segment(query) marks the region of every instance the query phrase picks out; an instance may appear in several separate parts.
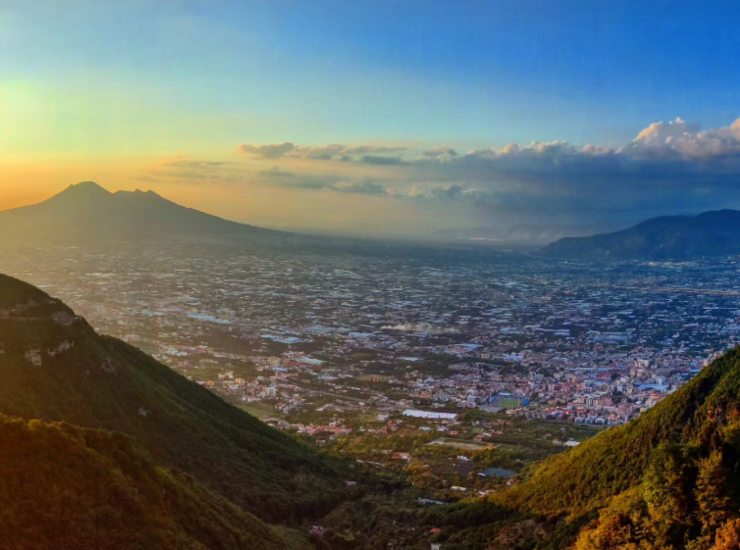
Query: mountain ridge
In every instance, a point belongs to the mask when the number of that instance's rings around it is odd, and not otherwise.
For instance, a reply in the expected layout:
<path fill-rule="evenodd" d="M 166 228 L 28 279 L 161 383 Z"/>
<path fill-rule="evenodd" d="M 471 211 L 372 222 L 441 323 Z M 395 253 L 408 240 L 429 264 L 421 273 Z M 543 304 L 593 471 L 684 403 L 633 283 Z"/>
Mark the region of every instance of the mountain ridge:
<path fill-rule="evenodd" d="M 150 190 L 121 191 L 111 192 L 95 182 L 86 181 L 71 185 L 59 193 L 41 202 L 0 212 L 0 235 L 21 243 L 41 243 L 45 244 L 91 242 L 110 240 L 159 240 L 182 236 L 243 236 L 252 237 L 276 234 L 280 232 L 232 221 L 188 207 L 182 206 Z"/>
<path fill-rule="evenodd" d="M 549 244 L 540 251 L 543 256 L 566 259 L 653 260 L 682 260 L 700 257 L 713 257 L 740 254 L 740 210 L 723 209 L 704 212 L 694 216 L 663 216 L 649 219 L 622 230 L 582 237 L 566 237 Z"/>

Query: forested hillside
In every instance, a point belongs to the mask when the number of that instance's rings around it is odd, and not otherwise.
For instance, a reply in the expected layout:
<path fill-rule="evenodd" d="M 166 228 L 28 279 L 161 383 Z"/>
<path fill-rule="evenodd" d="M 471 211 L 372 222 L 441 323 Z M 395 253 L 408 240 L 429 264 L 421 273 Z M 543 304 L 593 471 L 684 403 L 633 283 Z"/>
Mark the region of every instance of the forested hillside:
<path fill-rule="evenodd" d="M 180 548 L 202 549 L 257 548 L 278 550 L 305 547 L 305 541 L 297 533 L 269 526 L 206 488 L 192 477 L 157 466 L 131 439 L 121 434 L 75 427 L 65 423 L 47 423 L 37 420 L 27 421 L 0 415 L 0 547 L 11 549 L 87 548 L 110 549 L 133 548 L 141 549 Z"/>
<path fill-rule="evenodd" d="M 100 336 L 65 305 L 31 286 L 0 275 L 0 363 L 0 413 L 50 421 L 61 420 L 82 426 L 120 431 L 130 435 L 158 461 L 194 475 L 238 504 L 267 520 L 286 522 L 320 514 L 332 506 L 340 495 L 343 483 L 332 464 L 285 435 L 273 429 L 134 348 L 116 339 Z"/>
<path fill-rule="evenodd" d="M 651 548 L 735 549 L 740 543 L 740 350 L 733 350 L 716 360 L 685 386 L 627 425 L 605 430 L 572 450 L 554 456 L 533 467 L 520 484 L 494 496 L 487 502 L 473 502 L 444 511 L 436 510 L 427 514 L 426 521 L 447 525 L 449 543 L 454 546 L 466 544 L 496 548 L 562 548 L 574 544 L 578 549 Z"/>

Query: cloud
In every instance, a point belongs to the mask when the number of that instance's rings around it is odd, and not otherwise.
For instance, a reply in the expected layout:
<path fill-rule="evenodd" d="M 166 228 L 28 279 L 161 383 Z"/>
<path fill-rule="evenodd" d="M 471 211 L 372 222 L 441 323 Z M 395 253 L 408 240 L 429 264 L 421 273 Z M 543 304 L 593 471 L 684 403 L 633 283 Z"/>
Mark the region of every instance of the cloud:
<path fill-rule="evenodd" d="M 340 144 L 331 144 L 316 146 L 297 146 L 291 142 L 272 144 L 240 144 L 236 149 L 238 153 L 264 159 L 273 158 L 292 158 L 318 160 L 328 160 L 355 161 L 374 163 L 381 163 L 386 158 L 389 164 L 401 164 L 401 158 L 396 156 L 385 157 L 381 155 L 401 155 L 408 149 L 400 146 L 370 145 L 347 146 Z"/>
<path fill-rule="evenodd" d="M 365 145 L 352 147 L 336 144 L 317 146 L 297 146 L 291 143 L 241 146 L 240 151 L 269 158 L 276 156 L 357 164 L 381 167 L 395 171 L 382 177 L 368 180 L 366 175 L 292 177 L 274 178 L 280 184 L 448 203 L 463 202 L 497 211 L 498 217 L 557 215 L 561 224 L 580 216 L 593 218 L 613 212 L 617 218 L 628 212 L 686 211 L 740 202 L 740 118 L 728 127 L 704 130 L 677 118 L 667 122 L 654 122 L 638 132 L 634 139 L 618 148 L 589 144 L 579 147 L 564 141 L 514 143 L 498 148 L 474 149 L 461 154 L 449 145 L 417 151 L 407 147 Z"/>
<path fill-rule="evenodd" d="M 418 148 L 392 145 L 299 145 L 292 142 L 239 145 L 238 154 L 266 162 L 283 163 L 289 171 L 275 166 L 255 173 L 254 164 L 232 157 L 229 163 L 177 159 L 167 167 L 176 175 L 198 182 L 220 177 L 224 181 L 240 181 L 258 185 L 373 196 L 407 202 L 410 208 L 425 208 L 441 217 L 453 210 L 476 221 L 502 228 L 502 235 L 510 228 L 535 223 L 540 227 L 617 228 L 659 214 L 696 212 L 711 209 L 740 207 L 740 119 L 725 127 L 705 129 L 678 118 L 650 123 L 623 146 L 579 145 L 559 140 L 460 151 L 448 145 Z"/>
<path fill-rule="evenodd" d="M 638 133 L 632 141 L 618 148 L 589 145 L 578 147 L 564 141 L 534 142 L 526 145 L 512 144 L 499 148 L 473 150 L 461 155 L 446 158 L 430 157 L 415 162 L 415 167 L 427 177 L 457 182 L 467 189 L 478 188 L 482 191 L 496 192 L 517 188 L 522 194 L 529 189 L 544 193 L 561 194 L 570 192 L 611 193 L 617 188 L 628 192 L 632 186 L 640 186 L 640 190 L 648 196 L 651 189 L 698 190 L 707 186 L 731 185 L 737 188 L 740 184 L 740 119 L 728 127 L 708 130 L 702 130 L 679 119 L 668 122 L 653 123 Z M 486 196 L 484 192 L 463 196 Z"/>
<path fill-rule="evenodd" d="M 335 174 L 322 174 L 318 175 L 300 174 L 284 171 L 275 166 L 269 170 L 260 172 L 255 176 L 254 181 L 265 184 L 291 188 L 315 190 L 324 189 L 344 193 L 352 193 L 379 196 L 387 195 L 385 186 L 377 182 L 367 180 L 354 181 Z"/>
<path fill-rule="evenodd" d="M 355 193 L 378 196 L 384 196 L 388 194 L 386 187 L 382 183 L 366 180 L 359 182 L 341 182 L 333 184 L 330 188 L 336 191 L 351 193 Z"/>
<path fill-rule="evenodd" d="M 422 151 L 424 157 L 432 159 L 450 159 L 459 156 L 457 152 L 454 148 L 445 146 L 441 146 L 428 150 Z"/>
<path fill-rule="evenodd" d="M 206 181 L 215 179 L 221 181 L 227 179 L 228 171 L 234 166 L 234 162 L 226 161 L 200 160 L 192 159 L 189 155 L 178 154 L 174 160 L 167 161 L 153 168 L 143 179 L 151 180 L 159 178 L 176 179 L 196 182 L 197 181 Z M 228 179 L 233 179 L 231 175 Z"/>
<path fill-rule="evenodd" d="M 252 179 L 253 182 L 284 187 L 300 189 L 314 189 L 314 190 L 331 188 L 336 182 L 336 176 L 328 175 L 317 176 L 309 174 L 296 174 L 292 172 L 284 171 L 275 166 L 270 169 L 258 172 Z"/>
<path fill-rule="evenodd" d="M 296 150 L 296 146 L 290 142 L 284 142 L 277 144 L 265 144 L 261 145 L 247 144 L 242 144 L 237 147 L 237 152 L 244 154 L 256 156 L 262 158 L 277 158 L 285 156 Z"/>
<path fill-rule="evenodd" d="M 671 158 L 689 160 L 693 161 L 720 157 L 740 155 L 740 117 L 730 127 L 706 130 L 700 130 L 697 126 L 687 124 L 681 117 L 674 120 L 667 122 L 655 122 L 643 129 L 631 143 L 620 149 L 619 153 L 630 156 L 642 158 Z"/>
<path fill-rule="evenodd" d="M 383 165 L 401 165 L 408 163 L 401 158 L 393 156 L 365 155 L 360 157 L 359 161 L 366 164 Z"/>

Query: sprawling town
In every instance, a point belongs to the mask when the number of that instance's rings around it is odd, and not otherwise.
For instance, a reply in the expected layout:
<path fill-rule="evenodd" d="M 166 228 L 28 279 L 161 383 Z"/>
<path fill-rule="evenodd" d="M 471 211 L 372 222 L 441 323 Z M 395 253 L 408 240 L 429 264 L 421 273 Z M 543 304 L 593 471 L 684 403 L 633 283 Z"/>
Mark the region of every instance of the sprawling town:
<path fill-rule="evenodd" d="M 735 260 L 679 263 L 568 264 L 479 248 L 444 248 L 376 243 L 349 243 L 331 248 L 290 245 L 269 249 L 221 241 L 99 250 L 44 249 L 42 262 L 31 253 L 3 255 L 2 270 L 29 280 L 70 304 L 95 327 L 146 350 L 161 361 L 277 427 L 329 445 L 349 445 L 351 438 L 407 433 L 425 444 L 483 447 L 501 435 L 506 420 L 537 419 L 568 427 L 569 432 L 555 428 L 548 436 L 553 448 L 578 444 L 576 427 L 590 428 L 624 423 L 677 389 L 740 336 L 740 291 Z M 408 450 L 401 444 L 380 449 L 391 460 L 408 460 Z"/>

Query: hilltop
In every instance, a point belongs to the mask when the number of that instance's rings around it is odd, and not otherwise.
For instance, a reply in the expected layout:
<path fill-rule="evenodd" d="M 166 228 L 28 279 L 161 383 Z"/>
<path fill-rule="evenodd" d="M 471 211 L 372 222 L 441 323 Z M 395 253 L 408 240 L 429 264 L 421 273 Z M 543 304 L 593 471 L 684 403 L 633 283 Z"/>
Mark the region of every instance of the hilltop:
<path fill-rule="evenodd" d="M 682 260 L 700 257 L 726 256 L 740 254 L 740 211 L 732 210 L 708 211 L 696 216 L 670 216 L 654 218 L 620 231 L 583 237 L 571 237 L 560 239 L 542 249 L 542 254 L 551 257 L 568 259 L 655 260 Z"/>
<path fill-rule="evenodd" d="M 0 212 L 0 235 L 7 235 L 17 241 L 47 244 L 60 243 L 93 242 L 104 240 L 154 240 L 182 236 L 250 236 L 279 233 L 249 225 L 238 223 L 176 204 L 152 191 L 120 191 L 113 193 L 94 182 L 81 182 L 40 203 Z"/>

